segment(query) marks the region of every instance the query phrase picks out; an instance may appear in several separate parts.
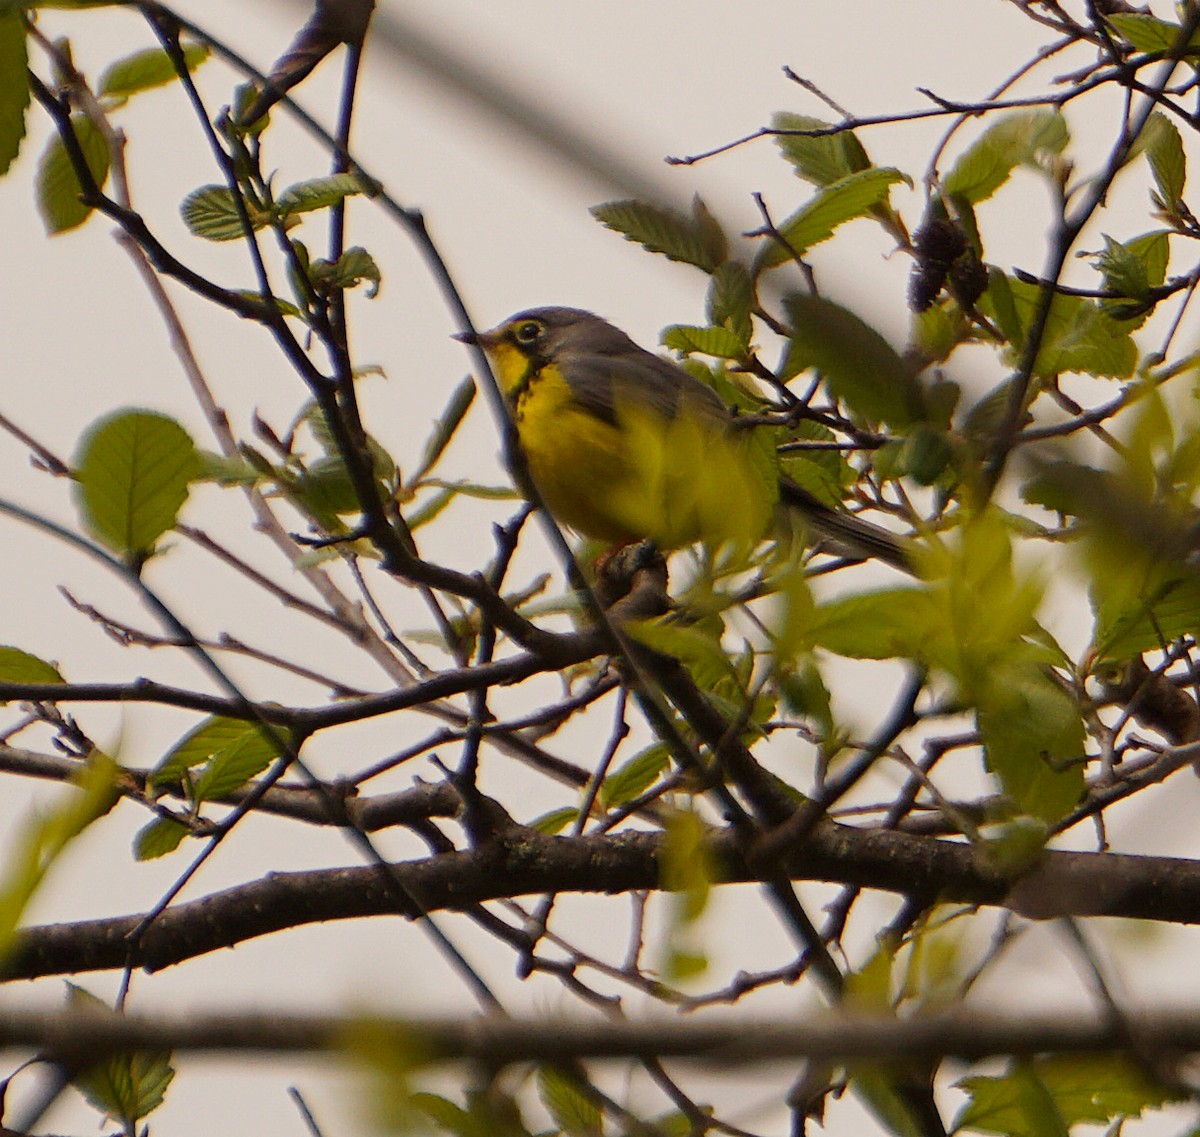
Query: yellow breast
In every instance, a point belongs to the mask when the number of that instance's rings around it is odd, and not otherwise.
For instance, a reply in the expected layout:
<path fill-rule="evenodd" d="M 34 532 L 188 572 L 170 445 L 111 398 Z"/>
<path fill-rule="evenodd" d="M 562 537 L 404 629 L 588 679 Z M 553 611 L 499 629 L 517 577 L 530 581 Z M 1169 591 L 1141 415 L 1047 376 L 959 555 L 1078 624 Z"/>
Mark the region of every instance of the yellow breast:
<path fill-rule="evenodd" d="M 559 522 L 587 536 L 619 544 L 649 538 L 664 549 L 673 549 L 701 540 L 714 546 L 725 542 L 750 543 L 761 537 L 770 519 L 774 498 L 774 476 L 753 459 L 751 432 L 735 432 L 711 415 L 689 414 L 685 408 L 669 418 L 631 392 L 615 404 L 611 422 L 576 401 L 569 385 L 554 364 L 535 370 L 517 349 L 493 351 L 498 378 L 507 396 L 531 476 L 547 506 Z"/>

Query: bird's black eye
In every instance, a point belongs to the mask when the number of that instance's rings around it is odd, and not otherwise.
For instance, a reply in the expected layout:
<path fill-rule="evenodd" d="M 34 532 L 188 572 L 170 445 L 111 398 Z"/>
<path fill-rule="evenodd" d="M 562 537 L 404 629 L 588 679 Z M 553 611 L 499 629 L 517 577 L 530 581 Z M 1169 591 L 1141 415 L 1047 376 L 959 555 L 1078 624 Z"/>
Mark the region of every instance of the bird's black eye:
<path fill-rule="evenodd" d="M 543 326 L 539 321 L 528 320 L 517 324 L 513 333 L 515 341 L 519 344 L 528 346 L 533 344 L 542 336 Z"/>

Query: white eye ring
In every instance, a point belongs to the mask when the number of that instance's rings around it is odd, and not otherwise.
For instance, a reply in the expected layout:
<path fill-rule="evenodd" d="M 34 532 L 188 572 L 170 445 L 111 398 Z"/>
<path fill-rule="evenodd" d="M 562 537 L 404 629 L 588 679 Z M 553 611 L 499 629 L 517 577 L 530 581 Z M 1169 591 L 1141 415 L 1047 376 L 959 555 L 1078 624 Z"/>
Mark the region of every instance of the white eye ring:
<path fill-rule="evenodd" d="M 514 332 L 514 339 L 521 344 L 530 344 L 536 341 L 542 335 L 542 326 L 535 321 L 526 321 L 518 325 Z"/>

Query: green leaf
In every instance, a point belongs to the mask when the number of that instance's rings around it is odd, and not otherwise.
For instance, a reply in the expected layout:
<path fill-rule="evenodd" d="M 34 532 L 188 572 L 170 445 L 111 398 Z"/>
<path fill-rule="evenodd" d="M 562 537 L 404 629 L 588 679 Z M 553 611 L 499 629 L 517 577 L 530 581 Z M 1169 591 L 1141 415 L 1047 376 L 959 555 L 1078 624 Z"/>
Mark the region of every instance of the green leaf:
<path fill-rule="evenodd" d="M 193 795 L 197 802 L 218 799 L 238 789 L 267 768 L 282 752 L 282 748 L 256 724 L 249 724 L 250 730 L 240 738 L 214 754 L 194 782 Z"/>
<path fill-rule="evenodd" d="M 980 694 L 977 719 L 984 746 L 988 768 L 999 778 L 1005 794 L 1020 812 L 1051 824 L 1066 815 L 1078 802 L 1084 790 L 1084 730 L 1080 711 L 1073 700 L 1032 662 L 1005 661 L 992 668 L 987 692 Z"/>
<path fill-rule="evenodd" d="M 1066 371 L 1113 378 L 1129 378 L 1137 367 L 1138 351 L 1126 322 L 1115 320 L 1094 300 L 1056 292 L 1050 307 L 1033 373 L 1041 377 L 1054 377 Z M 1022 358 L 1028 330 L 1039 302 L 1040 286 L 994 273 L 988 291 L 980 303 L 981 310 L 994 317 L 1011 341 L 1005 358 L 1014 365 Z"/>
<path fill-rule="evenodd" d="M 822 297 L 790 293 L 783 301 L 789 317 L 791 346 L 787 366 L 791 374 L 812 366 L 823 375 L 829 391 L 860 415 L 902 428 L 924 418 L 923 391 L 911 369 L 880 334 L 847 309 Z"/>
<path fill-rule="evenodd" d="M 573 807 L 562 807 L 541 815 L 526 823 L 530 828 L 546 835 L 552 836 L 556 835 L 575 822 L 579 815 L 579 810 Z"/>
<path fill-rule="evenodd" d="M 752 312 L 756 302 L 754 284 L 747 268 L 739 262 L 731 261 L 721 265 L 713 272 L 707 296 L 707 313 L 710 325 L 727 328 L 743 343 L 748 344 L 753 340 Z"/>
<path fill-rule="evenodd" d="M 709 831 L 703 820 L 693 812 L 675 812 L 668 815 L 659 863 L 661 885 L 664 890 L 678 894 L 682 903 L 675 911 L 676 917 L 685 923 L 695 922 L 705 910 L 713 882 L 717 879 L 717 869 L 708 846 Z"/>
<path fill-rule="evenodd" d="M 1124 661 L 1148 651 L 1156 650 L 1186 634 L 1195 634 L 1200 628 L 1200 581 L 1192 571 L 1154 558 L 1121 556 L 1121 550 L 1127 548 L 1127 542 L 1115 534 L 1102 534 L 1100 540 L 1108 549 L 1093 549 L 1093 556 L 1100 556 L 1107 573 L 1093 576 L 1090 591 L 1094 614 L 1092 650 L 1098 660 Z"/>
<path fill-rule="evenodd" d="M 197 801 L 216 799 L 239 787 L 264 769 L 283 752 L 277 742 L 256 723 L 216 716 L 204 721 L 183 737 L 151 773 L 147 783 L 153 786 L 170 785 L 183 779 L 185 773 L 204 766 L 193 778 L 193 799 Z"/>
<path fill-rule="evenodd" d="M 171 785 L 180 781 L 187 772 L 206 762 L 212 757 L 242 740 L 251 733 L 259 735 L 259 727 L 247 721 L 219 716 L 210 716 L 186 733 L 149 774 L 147 780 L 148 786 L 155 788 Z"/>
<path fill-rule="evenodd" d="M 134 838 L 134 859 L 140 862 L 152 860 L 173 852 L 187 836 L 189 831 L 185 824 L 170 818 L 158 817 L 144 826 Z"/>
<path fill-rule="evenodd" d="M 647 250 L 660 253 L 671 259 L 691 264 L 711 273 L 726 260 L 727 252 L 724 235 L 700 199 L 695 197 L 691 217 L 661 206 L 630 200 L 615 201 L 592 207 L 590 211 L 603 225 L 622 234 L 628 240 L 642 244 Z"/>
<path fill-rule="evenodd" d="M 43 8 L 71 10 L 113 6 L 128 6 L 128 0 L 0 0 L 0 15 L 6 15 L 10 13 Z"/>
<path fill-rule="evenodd" d="M 644 620 L 629 623 L 624 630 L 640 643 L 652 649 L 674 657 L 683 662 L 700 688 L 709 692 L 724 680 L 738 679 L 728 655 L 722 646 L 719 637 L 708 634 L 699 625 L 685 626 L 661 620 Z"/>
<path fill-rule="evenodd" d="M 674 325 L 665 329 L 662 335 L 662 342 L 666 347 L 686 355 L 697 353 L 732 360 L 744 360 L 748 354 L 748 346 L 732 332 L 723 327 L 700 327 L 681 325 Z"/>
<path fill-rule="evenodd" d="M 903 441 L 899 457 L 899 463 L 908 475 L 921 485 L 932 486 L 953 462 L 954 452 L 949 438 L 945 432 L 927 423 L 918 423 Z"/>
<path fill-rule="evenodd" d="M 0 881 L 0 961 L 7 956 L 23 913 L 57 859 L 78 835 L 115 805 L 120 795 L 115 787 L 119 771 L 115 761 L 94 750 L 74 780 L 75 784 L 59 796 L 54 807 L 28 814 L 16 833 L 9 835 L 4 857 L 0 861 L 4 871 Z"/>
<path fill-rule="evenodd" d="M 93 207 L 80 200 L 82 188 L 62 139 L 57 133 L 50 141 L 42 156 L 36 178 L 37 204 L 48 233 L 53 234 L 68 231 L 83 224 L 93 211 Z M 96 185 L 103 188 L 108 176 L 110 156 L 105 140 L 89 119 L 77 113 L 71 117 L 71 125 Z"/>
<path fill-rule="evenodd" d="M 278 215 L 285 216 L 326 208 L 341 202 L 347 197 L 363 192 L 364 185 L 355 173 L 339 173 L 307 180 L 288 187 L 275 201 L 275 209 Z"/>
<path fill-rule="evenodd" d="M 162 1104 L 167 1089 L 174 1077 L 170 1051 L 141 1051 L 114 1055 L 103 1062 L 71 1078 L 71 1082 L 93 1107 L 120 1124 L 126 1132 L 133 1132 L 138 1121 L 146 1117 Z M 68 1000 L 72 1008 L 90 1013 L 118 1017 L 102 1001 L 76 985 L 69 983 Z"/>
<path fill-rule="evenodd" d="M 201 465 L 194 481 L 210 481 L 223 486 L 248 485 L 256 485 L 263 481 L 266 476 L 256 465 L 239 456 L 230 457 L 210 451 L 198 451 Z"/>
<path fill-rule="evenodd" d="M 765 243 L 756 254 L 753 271 L 756 275 L 765 269 L 786 263 L 794 253 L 800 254 L 831 237 L 836 228 L 846 222 L 865 215 L 873 208 L 886 200 L 892 185 L 901 181 L 909 183 L 909 179 L 898 170 L 889 167 L 868 169 L 852 174 L 818 191 L 812 199 L 776 227 L 786 246 L 773 236 L 757 231 L 755 235 L 763 235 Z"/>
<path fill-rule="evenodd" d="M 410 1097 L 410 1103 L 424 1114 L 436 1125 L 457 1137 L 489 1137 L 485 1127 L 475 1118 L 460 1106 L 444 1097 L 425 1092 L 415 1092 Z"/>
<path fill-rule="evenodd" d="M 1104 234 L 1105 249 L 1096 256 L 1096 266 L 1103 276 L 1105 289 L 1123 297 L 1145 299 L 1148 295 L 1150 286 L 1146 268 L 1142 261 L 1124 245 Z"/>
<path fill-rule="evenodd" d="M 1154 179 L 1163 201 L 1173 213 L 1182 199 L 1186 179 L 1186 158 L 1178 129 L 1173 122 L 1160 112 L 1154 112 L 1148 120 L 1138 140 L 1138 148 L 1145 152 Z"/>
<path fill-rule="evenodd" d="M 65 680 L 54 665 L 15 647 L 9 646 L 0 646 L 0 682 L 9 683 L 65 683 Z"/>
<path fill-rule="evenodd" d="M 856 481 L 858 473 L 847 461 L 843 453 L 835 449 L 790 450 L 788 445 L 805 441 L 826 442 L 838 441 L 833 432 L 823 424 L 803 419 L 793 427 L 778 430 L 775 441 L 780 450 L 779 459 L 780 473 L 830 505 L 840 508 L 846 496 L 846 488 Z"/>
<path fill-rule="evenodd" d="M 289 497 L 323 528 L 332 529 L 337 527 L 337 518 L 360 513 L 362 509 L 355 486 L 345 465 L 339 457 L 327 456 L 314 461 L 292 481 L 288 488 Z"/>
<path fill-rule="evenodd" d="M 585 1090 L 578 1079 L 567 1074 L 560 1068 L 549 1065 L 540 1065 L 537 1072 L 538 1093 L 541 1100 L 560 1132 L 568 1137 L 600 1137 L 603 1133 L 603 1114 L 598 1104 Z"/>
<path fill-rule="evenodd" d="M 124 98 L 142 91 L 167 85 L 179 78 L 172 57 L 162 48 L 151 48 L 140 51 L 112 64 L 102 73 L 98 82 L 98 95 Z M 183 55 L 188 71 L 192 71 L 209 58 L 210 50 L 207 44 L 191 43 L 183 46 Z"/>
<path fill-rule="evenodd" d="M 1166 231 L 1158 230 L 1126 243 L 1118 242 L 1105 235 L 1105 249 L 1095 257 L 1096 268 L 1102 273 L 1105 289 L 1124 299 L 1104 299 L 1099 308 L 1103 314 L 1132 328 L 1139 327 L 1147 319 L 1155 304 L 1149 290 L 1161 284 L 1164 278 L 1170 250 Z"/>
<path fill-rule="evenodd" d="M 1042 1137 L 1047 1133 L 1064 1133 L 1079 1124 L 1101 1125 L 1123 1117 L 1140 1117 L 1145 1110 L 1159 1108 L 1182 1097 L 1179 1090 L 1173 1090 L 1150 1081 L 1141 1066 L 1122 1055 L 1074 1055 L 1014 1061 L 1006 1073 L 996 1076 L 976 1076 L 963 1079 L 955 1086 L 970 1096 L 951 1128 L 1014 1137 Z"/>
<path fill-rule="evenodd" d="M 774 141 L 787 161 L 792 164 L 798 176 L 820 187 L 828 186 L 850 175 L 867 169 L 871 164 L 864 148 L 852 131 L 842 130 L 822 135 L 774 134 Z M 812 117 L 780 112 L 773 116 L 771 126 L 772 131 L 800 131 L 829 129 L 832 124 Z"/>
<path fill-rule="evenodd" d="M 1053 1097 L 1060 1112 L 1069 1125 L 1096 1123 L 1103 1124 L 1117 1117 L 1137 1118 L 1149 1109 L 1158 1109 L 1170 1103 L 1187 1100 L 1189 1095 L 1183 1087 L 1158 1083 L 1150 1078 L 1145 1064 L 1123 1054 L 1056 1056 L 1036 1060 L 1037 1074 Z"/>
<path fill-rule="evenodd" d="M 19 11 L 0 15 L 0 176 L 6 173 L 17 155 L 26 130 L 26 115 L 30 101 L 30 92 L 27 74 L 27 47 L 25 30 Z"/>
<path fill-rule="evenodd" d="M 457 431 L 473 403 L 476 393 L 474 380 L 469 376 L 459 384 L 452 394 L 445 409 L 438 418 L 433 432 L 427 441 L 417 468 L 408 480 L 410 484 L 417 484 L 434 468 Z"/>
<path fill-rule="evenodd" d="M 933 599 L 924 589 L 905 587 L 861 593 L 819 605 L 814 612 L 808 634 L 810 643 L 843 656 L 860 659 L 923 658 L 929 638 L 929 629 L 942 622 Z"/>
<path fill-rule="evenodd" d="M 336 289 L 350 289 L 365 281 L 369 284 L 366 294 L 367 298 L 373 298 L 378 294 L 381 280 L 380 270 L 371 255 L 362 247 L 355 246 L 345 251 L 334 264 L 324 259 L 317 259 L 310 264 L 309 271 L 314 284 L 320 291 L 328 293 Z"/>
<path fill-rule="evenodd" d="M 1183 28 L 1179 25 L 1158 19 L 1148 14 L 1136 13 L 1117 13 L 1107 16 L 1108 22 L 1138 51 L 1155 53 L 1173 51 L 1180 42 Z M 1188 45 L 1189 49 L 1200 46 L 1200 32 L 1196 32 Z"/>
<path fill-rule="evenodd" d="M 181 216 L 186 226 L 193 235 L 215 242 L 223 242 L 241 239 L 245 232 L 236 199 L 227 186 L 213 184 L 200 187 L 186 196 L 180 207 Z M 243 198 L 252 229 L 258 231 L 271 222 L 272 218 L 269 212 L 257 209 L 248 199 Z"/>
<path fill-rule="evenodd" d="M 993 270 L 989 275 L 989 282 L 983 306 L 993 318 L 1015 352 L 1024 346 L 1025 339 L 1025 326 L 1018 311 L 1013 291 L 1014 278 L 998 270 Z"/>
<path fill-rule="evenodd" d="M 647 790 L 670 764 L 670 752 L 664 743 L 654 743 L 631 758 L 605 778 L 601 786 L 598 799 L 603 807 L 609 809 L 629 802 Z"/>
<path fill-rule="evenodd" d="M 1169 232 L 1165 230 L 1154 230 L 1124 242 L 1124 247 L 1141 262 L 1148 282 L 1151 287 L 1159 287 L 1164 283 L 1169 262 L 1170 254 Z"/>
<path fill-rule="evenodd" d="M 84 525 L 93 536 L 131 562 L 138 562 L 152 551 L 156 540 L 173 527 L 188 494 L 189 483 L 200 471 L 200 461 L 191 439 L 180 425 L 167 416 L 148 411 L 120 410 L 94 424 L 83 437 L 75 459 L 76 497 Z"/>
<path fill-rule="evenodd" d="M 1037 166 L 1046 154 L 1061 154 L 1070 138 L 1065 118 L 1057 111 L 1036 110 L 1017 112 L 1003 117 L 987 130 L 958 160 L 942 182 L 942 189 L 948 196 L 961 197 L 971 203 L 978 203 L 991 197 L 1020 165 Z"/>
<path fill-rule="evenodd" d="M 476 483 L 463 479 L 451 481 L 435 478 L 426 478 L 423 484 L 429 487 L 437 487 L 449 490 L 454 493 L 482 500 L 520 500 L 520 495 L 510 486 L 492 486 Z"/>

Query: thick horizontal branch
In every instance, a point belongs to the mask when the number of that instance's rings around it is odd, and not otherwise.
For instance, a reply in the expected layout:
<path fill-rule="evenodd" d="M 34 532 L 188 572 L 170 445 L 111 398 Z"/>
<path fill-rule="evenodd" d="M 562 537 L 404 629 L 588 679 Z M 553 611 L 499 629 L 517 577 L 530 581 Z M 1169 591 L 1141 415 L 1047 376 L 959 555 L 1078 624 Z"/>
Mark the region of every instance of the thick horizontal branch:
<path fill-rule="evenodd" d="M 36 1050 L 69 1063 L 85 1060 L 89 1063 L 129 1050 L 185 1052 L 280 1054 L 338 1052 L 353 1044 L 359 1054 L 390 1045 L 402 1051 L 407 1062 L 437 1063 L 470 1060 L 504 1063 L 546 1060 L 623 1059 L 649 1056 L 692 1060 L 715 1067 L 805 1058 L 833 1062 L 862 1059 L 982 1059 L 990 1056 L 1101 1052 L 1136 1048 L 1138 1052 L 1186 1054 L 1200 1052 L 1200 1011 L 1165 1010 L 1124 1013 L 1119 1020 L 1081 1015 L 999 1016 L 975 1012 L 907 1019 L 838 1015 L 775 1022 L 723 1016 L 718 1023 L 695 1017 L 651 1022 L 487 1019 L 466 1021 L 382 1019 L 296 1015 L 280 1011 L 159 1017 L 107 1015 L 103 1013 L 6 1011 L 0 1021 L 0 1050 Z"/>
<path fill-rule="evenodd" d="M 981 851 L 968 844 L 881 830 L 860 830 L 826 821 L 765 873 L 773 879 L 782 868 L 791 879 L 847 884 L 897 893 L 926 902 L 938 900 L 1002 906 L 1033 917 L 1106 915 L 1200 924 L 1200 862 L 1174 858 L 1062 852 L 1047 852 L 1037 867 L 1014 881 L 1006 878 Z M 266 934 L 310 923 L 395 913 L 394 890 L 387 887 L 378 868 L 367 866 L 276 874 L 168 909 L 152 923 L 131 952 L 128 938 L 142 918 L 138 915 L 29 928 L 21 933 L 14 954 L 0 970 L 3 978 L 16 979 L 136 966 L 152 971 Z M 550 892 L 617 893 L 661 887 L 663 839 L 661 833 L 637 831 L 569 838 L 552 838 L 528 829 L 512 829 L 476 849 L 397 864 L 394 870 L 406 894 L 415 898 L 426 912 L 463 909 L 485 901 Z M 757 882 L 764 878 L 740 856 L 734 833 L 723 830 L 711 843 L 722 882 Z"/>

